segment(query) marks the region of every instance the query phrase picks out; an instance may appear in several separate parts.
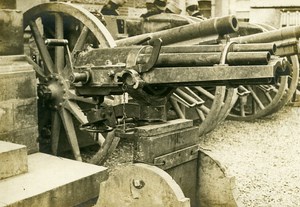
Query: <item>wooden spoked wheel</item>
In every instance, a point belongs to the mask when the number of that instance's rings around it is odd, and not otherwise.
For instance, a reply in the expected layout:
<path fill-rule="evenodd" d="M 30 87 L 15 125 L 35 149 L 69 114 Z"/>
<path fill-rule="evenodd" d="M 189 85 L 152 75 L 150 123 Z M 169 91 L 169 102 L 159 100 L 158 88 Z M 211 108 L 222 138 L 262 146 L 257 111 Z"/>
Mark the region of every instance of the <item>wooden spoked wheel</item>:
<path fill-rule="evenodd" d="M 191 87 L 179 88 L 174 92 L 170 98 L 170 102 L 172 106 L 172 108 L 176 113 L 177 117 L 182 118 L 190 119 L 194 120 L 194 123 L 199 126 L 199 136 L 207 133 L 214 129 L 217 125 L 219 123 L 225 119 L 230 111 L 237 97 L 236 94 L 236 90 L 233 88 L 226 88 L 225 86 L 209 87 L 199 87 Z"/>
<path fill-rule="evenodd" d="M 98 102 L 89 98 L 85 98 L 77 96 L 68 80 L 72 69 L 73 60 L 79 52 L 89 48 L 108 47 L 114 47 L 115 43 L 109 32 L 97 18 L 83 8 L 67 3 L 45 3 L 32 8 L 24 13 L 24 29 L 32 34 L 33 40 L 30 44 L 31 56 L 28 60 L 33 66 L 36 72 L 38 80 L 39 110 L 39 126 L 40 140 L 44 137 L 50 138 L 51 148 L 52 153 L 57 155 L 62 138 L 67 138 L 73 152 L 75 159 L 81 161 L 82 159 L 79 148 L 80 144 L 78 138 L 89 139 L 93 141 L 93 135 L 79 130 L 79 125 L 87 123 L 87 119 L 81 108 L 82 105 L 94 106 Z M 53 39 L 61 42 L 66 39 L 65 45 L 58 44 L 56 45 L 47 45 L 47 41 Z M 105 147 L 106 140 L 100 135 L 101 149 Z M 107 137 L 113 138 L 112 135 Z"/>
<path fill-rule="evenodd" d="M 281 77 L 280 78 L 278 83 L 274 85 L 256 85 L 252 86 L 246 85 L 242 85 L 238 87 L 238 99 L 234 105 L 228 117 L 228 119 L 234 120 L 249 121 L 267 116 L 277 112 L 291 99 L 296 89 L 298 84 L 299 72 L 299 61 L 297 55 L 292 55 L 294 56 L 286 57 L 292 65 L 292 70 L 290 75 Z M 263 31 L 267 31 L 271 29 L 271 27 L 264 25 L 255 25 Z"/>

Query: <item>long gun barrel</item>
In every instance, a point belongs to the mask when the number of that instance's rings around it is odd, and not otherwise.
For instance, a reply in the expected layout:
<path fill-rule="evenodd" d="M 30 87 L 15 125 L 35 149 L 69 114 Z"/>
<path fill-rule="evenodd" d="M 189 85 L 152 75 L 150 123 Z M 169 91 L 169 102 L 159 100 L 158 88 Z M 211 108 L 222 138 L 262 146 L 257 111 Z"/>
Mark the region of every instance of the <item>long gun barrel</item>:
<path fill-rule="evenodd" d="M 286 40 L 291 39 L 297 39 L 297 41 L 300 37 L 300 26 L 294 26 L 290 27 L 287 27 L 276 30 L 274 30 L 266 32 L 256 34 L 245 36 L 240 37 L 232 38 L 232 41 L 235 41 L 239 43 L 261 43 L 274 42 Z"/>
<path fill-rule="evenodd" d="M 161 31 L 139 35 L 131 37 L 116 41 L 117 46 L 125 46 L 138 45 L 146 42 L 149 40 L 158 39 L 158 38 L 162 39 L 164 45 L 170 44 L 174 43 L 193 39 L 202 37 L 206 37 L 214 35 L 223 35 L 238 31 L 238 22 L 235 16 L 231 15 L 232 16 L 227 16 L 218 18 L 214 18 L 191 24 L 173 28 Z"/>

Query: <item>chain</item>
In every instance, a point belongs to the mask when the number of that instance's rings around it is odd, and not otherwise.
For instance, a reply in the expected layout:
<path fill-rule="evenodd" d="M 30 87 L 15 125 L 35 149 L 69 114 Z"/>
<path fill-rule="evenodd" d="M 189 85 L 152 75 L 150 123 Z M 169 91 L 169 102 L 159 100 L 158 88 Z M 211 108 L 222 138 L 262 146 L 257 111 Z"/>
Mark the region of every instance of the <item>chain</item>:
<path fill-rule="evenodd" d="M 122 88 L 123 92 L 123 98 L 122 102 L 123 106 L 122 108 L 123 110 L 123 118 L 122 116 L 123 124 L 123 131 L 126 132 L 126 118 L 127 120 L 126 107 L 125 109 L 126 105 L 126 97 L 127 85 L 123 84 Z"/>

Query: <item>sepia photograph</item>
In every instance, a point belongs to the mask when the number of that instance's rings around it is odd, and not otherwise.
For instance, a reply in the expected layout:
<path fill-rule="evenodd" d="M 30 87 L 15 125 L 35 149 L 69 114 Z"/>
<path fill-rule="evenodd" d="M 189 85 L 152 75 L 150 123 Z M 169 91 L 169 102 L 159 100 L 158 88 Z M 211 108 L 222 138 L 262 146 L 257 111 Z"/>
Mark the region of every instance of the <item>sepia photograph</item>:
<path fill-rule="evenodd" d="M 300 207 L 300 88 L 299 71 L 300 49 L 300 0 L 68 0 L 0 0 L 0 207 Z"/>

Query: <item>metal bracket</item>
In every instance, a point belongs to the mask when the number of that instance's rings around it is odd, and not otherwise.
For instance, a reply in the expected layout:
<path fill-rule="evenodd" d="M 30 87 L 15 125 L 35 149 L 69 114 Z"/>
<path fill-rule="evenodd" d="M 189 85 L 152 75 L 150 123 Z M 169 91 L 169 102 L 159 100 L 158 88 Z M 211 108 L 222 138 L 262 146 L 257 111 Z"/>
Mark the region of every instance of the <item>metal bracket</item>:
<path fill-rule="evenodd" d="M 154 158 L 154 165 L 164 170 L 169 169 L 173 167 L 177 166 L 181 164 L 198 158 L 199 145 L 193 145 L 193 146 L 178 150 L 161 156 Z"/>
<path fill-rule="evenodd" d="M 146 64 L 138 65 L 137 71 L 140 73 L 146 72 L 153 68 L 157 61 L 159 56 L 162 44 L 162 40 L 159 38 L 160 39 L 155 39 L 150 41 L 150 45 L 153 47 L 152 52 L 148 61 Z"/>

